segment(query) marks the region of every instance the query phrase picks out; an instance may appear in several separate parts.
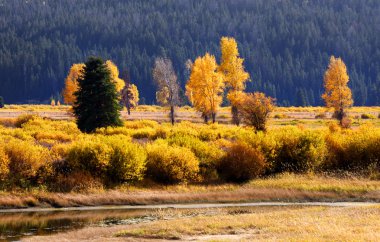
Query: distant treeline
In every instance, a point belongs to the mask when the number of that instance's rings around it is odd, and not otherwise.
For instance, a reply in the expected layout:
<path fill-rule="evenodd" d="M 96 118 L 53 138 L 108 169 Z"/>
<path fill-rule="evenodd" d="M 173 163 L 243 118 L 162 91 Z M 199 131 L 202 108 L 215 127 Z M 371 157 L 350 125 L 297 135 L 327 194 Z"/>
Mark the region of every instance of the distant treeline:
<path fill-rule="evenodd" d="M 220 58 L 219 41 L 222 36 L 233 36 L 238 41 L 240 53 L 245 60 L 245 66 L 253 81 L 248 83 L 248 91 L 261 91 L 277 99 L 278 105 L 322 105 L 323 75 L 331 55 L 342 57 L 347 66 L 350 77 L 350 86 L 353 91 L 355 105 L 380 105 L 380 0 L 254 0 L 161 0 L 157 1 L 123 0 L 16 0 L 9 1 L 0 0 L 0 96 L 4 97 L 6 103 L 12 103 L 48 100 L 52 96 L 58 96 L 63 88 L 65 78 L 72 64 L 85 61 L 90 54 L 113 60 L 121 71 L 129 70 L 132 81 L 139 87 L 142 103 L 151 104 L 155 101 L 155 93 L 156 89 L 152 80 L 152 70 L 155 56 L 167 56 L 172 60 L 183 89 L 189 75 L 185 65 L 187 58 L 192 60 L 208 51 Z"/>

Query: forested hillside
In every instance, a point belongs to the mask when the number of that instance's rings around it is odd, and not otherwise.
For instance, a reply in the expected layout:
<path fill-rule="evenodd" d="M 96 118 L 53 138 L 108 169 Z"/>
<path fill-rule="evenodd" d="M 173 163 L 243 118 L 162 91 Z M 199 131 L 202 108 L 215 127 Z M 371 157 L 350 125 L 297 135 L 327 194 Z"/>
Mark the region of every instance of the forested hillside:
<path fill-rule="evenodd" d="M 140 90 L 141 100 L 148 104 L 155 102 L 155 87 L 152 79 L 152 70 L 155 56 L 166 55 L 171 58 L 183 88 L 189 76 L 184 63 L 189 59 L 193 60 L 208 51 L 220 57 L 219 43 L 221 36 L 233 36 L 238 41 L 240 53 L 245 59 L 246 70 L 250 73 L 252 81 L 248 85 L 248 91 L 259 90 L 276 98 L 279 105 L 321 105 L 323 74 L 327 67 L 330 55 L 340 56 L 347 65 L 350 77 L 350 86 L 353 90 L 355 105 L 380 105 L 380 1 L 376 0 L 188 0 L 162 0 L 156 1 L 122 0 L 0 0 L 0 94 L 7 103 L 39 101 L 47 100 L 53 95 L 58 96 L 64 86 L 64 79 L 73 63 L 84 62 L 91 54 L 114 60 L 120 70 L 129 70 L 132 79 Z"/>

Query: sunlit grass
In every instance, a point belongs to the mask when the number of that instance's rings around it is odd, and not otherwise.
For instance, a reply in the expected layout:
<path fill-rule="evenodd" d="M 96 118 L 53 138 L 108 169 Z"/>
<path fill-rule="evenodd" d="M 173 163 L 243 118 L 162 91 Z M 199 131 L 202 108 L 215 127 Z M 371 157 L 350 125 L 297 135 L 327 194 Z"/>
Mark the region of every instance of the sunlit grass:
<path fill-rule="evenodd" d="M 311 174 L 307 175 L 298 175 L 287 173 L 285 174 L 279 175 L 271 178 L 259 179 L 254 180 L 245 185 L 251 187 L 272 188 L 295 189 L 303 191 L 322 191 L 345 192 L 361 192 L 380 191 L 380 182 L 378 181 L 355 177 L 336 177 Z"/>
<path fill-rule="evenodd" d="M 176 218 L 143 224 L 134 227 L 117 233 L 117 236 L 123 237 L 167 239 L 186 239 L 201 240 L 209 235 L 214 235 L 214 239 L 223 239 L 223 235 L 234 235 L 230 239 L 240 239 L 266 241 L 270 240 L 293 241 L 375 241 L 380 239 L 380 228 L 378 225 L 378 219 L 380 215 L 380 207 L 372 207 L 342 208 L 314 207 L 282 208 L 272 208 L 253 210 L 249 209 L 232 214 L 227 214 L 222 212 L 218 215 L 204 215 L 188 218 Z"/>

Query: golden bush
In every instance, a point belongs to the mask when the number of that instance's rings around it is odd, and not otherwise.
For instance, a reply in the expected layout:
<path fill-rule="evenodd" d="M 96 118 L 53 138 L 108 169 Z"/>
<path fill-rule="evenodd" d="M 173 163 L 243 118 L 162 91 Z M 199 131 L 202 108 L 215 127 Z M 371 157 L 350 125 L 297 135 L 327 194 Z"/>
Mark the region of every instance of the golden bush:
<path fill-rule="evenodd" d="M 146 168 L 146 151 L 139 145 L 133 143 L 128 140 L 121 137 L 113 136 L 115 137 L 107 137 L 106 142 L 112 149 L 112 152 L 107 170 L 108 180 L 113 183 L 128 182 L 137 181 L 143 179 Z"/>
<path fill-rule="evenodd" d="M 368 126 L 366 127 L 362 127 L 358 130 L 347 130 L 344 132 L 328 134 L 325 141 L 328 150 L 327 157 L 324 167 L 333 170 L 365 171 L 370 167 L 380 167 L 380 130 Z"/>
<path fill-rule="evenodd" d="M 158 182 L 163 183 L 173 183 L 186 182 L 198 180 L 199 166 L 199 161 L 189 148 L 174 146 L 169 146 L 164 140 L 158 140 L 152 144 L 147 146 L 147 175 L 152 179 Z"/>
<path fill-rule="evenodd" d="M 84 171 L 89 172 L 92 176 L 104 178 L 105 176 L 111 155 L 112 149 L 109 145 L 105 144 L 99 140 L 95 137 L 92 137 L 92 139 L 83 140 L 75 142 L 69 150 L 67 154 L 66 161 L 69 168 L 73 171 Z"/>
<path fill-rule="evenodd" d="M 167 140 L 168 144 L 172 146 L 176 146 L 185 147 L 189 149 L 193 152 L 200 162 L 199 164 L 200 168 L 200 174 L 204 180 L 215 180 L 217 177 L 216 164 L 224 154 L 223 150 L 216 146 L 211 145 L 210 142 L 205 142 L 195 137 L 189 136 L 176 135 L 171 137 Z"/>
<path fill-rule="evenodd" d="M 38 116 L 37 115 L 25 114 L 24 115 L 20 115 L 19 118 L 18 116 L 15 122 L 15 126 L 19 128 L 20 128 L 26 123 L 30 121 L 38 118 Z"/>
<path fill-rule="evenodd" d="M 0 181 L 4 181 L 7 177 L 9 173 L 9 166 L 10 160 L 8 156 L 2 147 L 0 147 Z"/>
<path fill-rule="evenodd" d="M 13 139 L 4 145 L 5 151 L 10 160 L 9 167 L 10 172 L 12 176 L 16 183 L 23 182 L 23 180 L 29 180 L 33 179 L 36 175 L 38 170 L 45 164 L 51 161 L 52 158 L 48 149 L 44 147 L 35 144 L 31 142 Z"/>
<path fill-rule="evenodd" d="M 227 151 L 225 155 L 218 164 L 218 172 L 222 178 L 227 181 L 234 182 L 244 182 L 262 175 L 267 167 L 266 159 L 261 151 L 255 148 L 250 147 L 249 145 L 245 143 L 240 142 L 232 145 Z"/>

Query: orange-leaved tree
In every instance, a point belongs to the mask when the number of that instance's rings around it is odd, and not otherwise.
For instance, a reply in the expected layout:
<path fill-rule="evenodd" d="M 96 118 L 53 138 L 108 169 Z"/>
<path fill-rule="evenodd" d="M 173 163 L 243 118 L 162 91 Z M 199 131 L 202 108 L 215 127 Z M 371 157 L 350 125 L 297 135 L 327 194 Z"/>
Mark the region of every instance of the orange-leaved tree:
<path fill-rule="evenodd" d="M 195 61 L 191 69 L 190 78 L 186 86 L 186 93 L 190 101 L 194 105 L 195 109 L 201 112 L 207 123 L 207 121 L 209 116 L 211 116 L 213 123 L 215 122 L 216 114 L 219 107 L 222 102 L 223 97 L 222 96 L 225 85 L 223 75 L 217 71 L 218 67 L 214 56 L 207 53 L 202 57 L 198 57 Z"/>
<path fill-rule="evenodd" d="M 226 85 L 229 89 L 227 97 L 231 104 L 231 110 L 233 118 L 233 123 L 239 126 L 241 118 L 239 114 L 238 105 L 243 94 L 245 87 L 245 82 L 250 78 L 249 74 L 244 69 L 244 64 L 243 66 L 244 59 L 239 57 L 239 54 L 236 40 L 234 38 L 226 37 L 222 37 L 220 44 L 221 52 L 222 54 L 221 59 L 221 63 L 219 67 L 219 71 L 223 74 Z"/>
<path fill-rule="evenodd" d="M 349 78 L 346 66 L 342 60 L 331 55 L 329 66 L 324 76 L 324 82 L 325 92 L 322 96 L 328 108 L 334 108 L 335 112 L 335 115 L 342 125 L 342 121 L 346 116 L 346 109 L 352 106 L 353 102 L 351 90 L 348 86 Z"/>
<path fill-rule="evenodd" d="M 78 63 L 80 64 L 73 64 L 71 68 L 70 69 L 69 73 L 65 80 L 65 87 L 63 91 L 63 95 L 64 101 L 67 104 L 72 104 L 74 103 L 76 98 L 75 98 L 74 94 L 77 90 L 78 88 L 78 84 L 77 82 L 78 78 L 82 76 L 83 72 L 84 64 L 82 63 Z"/>

